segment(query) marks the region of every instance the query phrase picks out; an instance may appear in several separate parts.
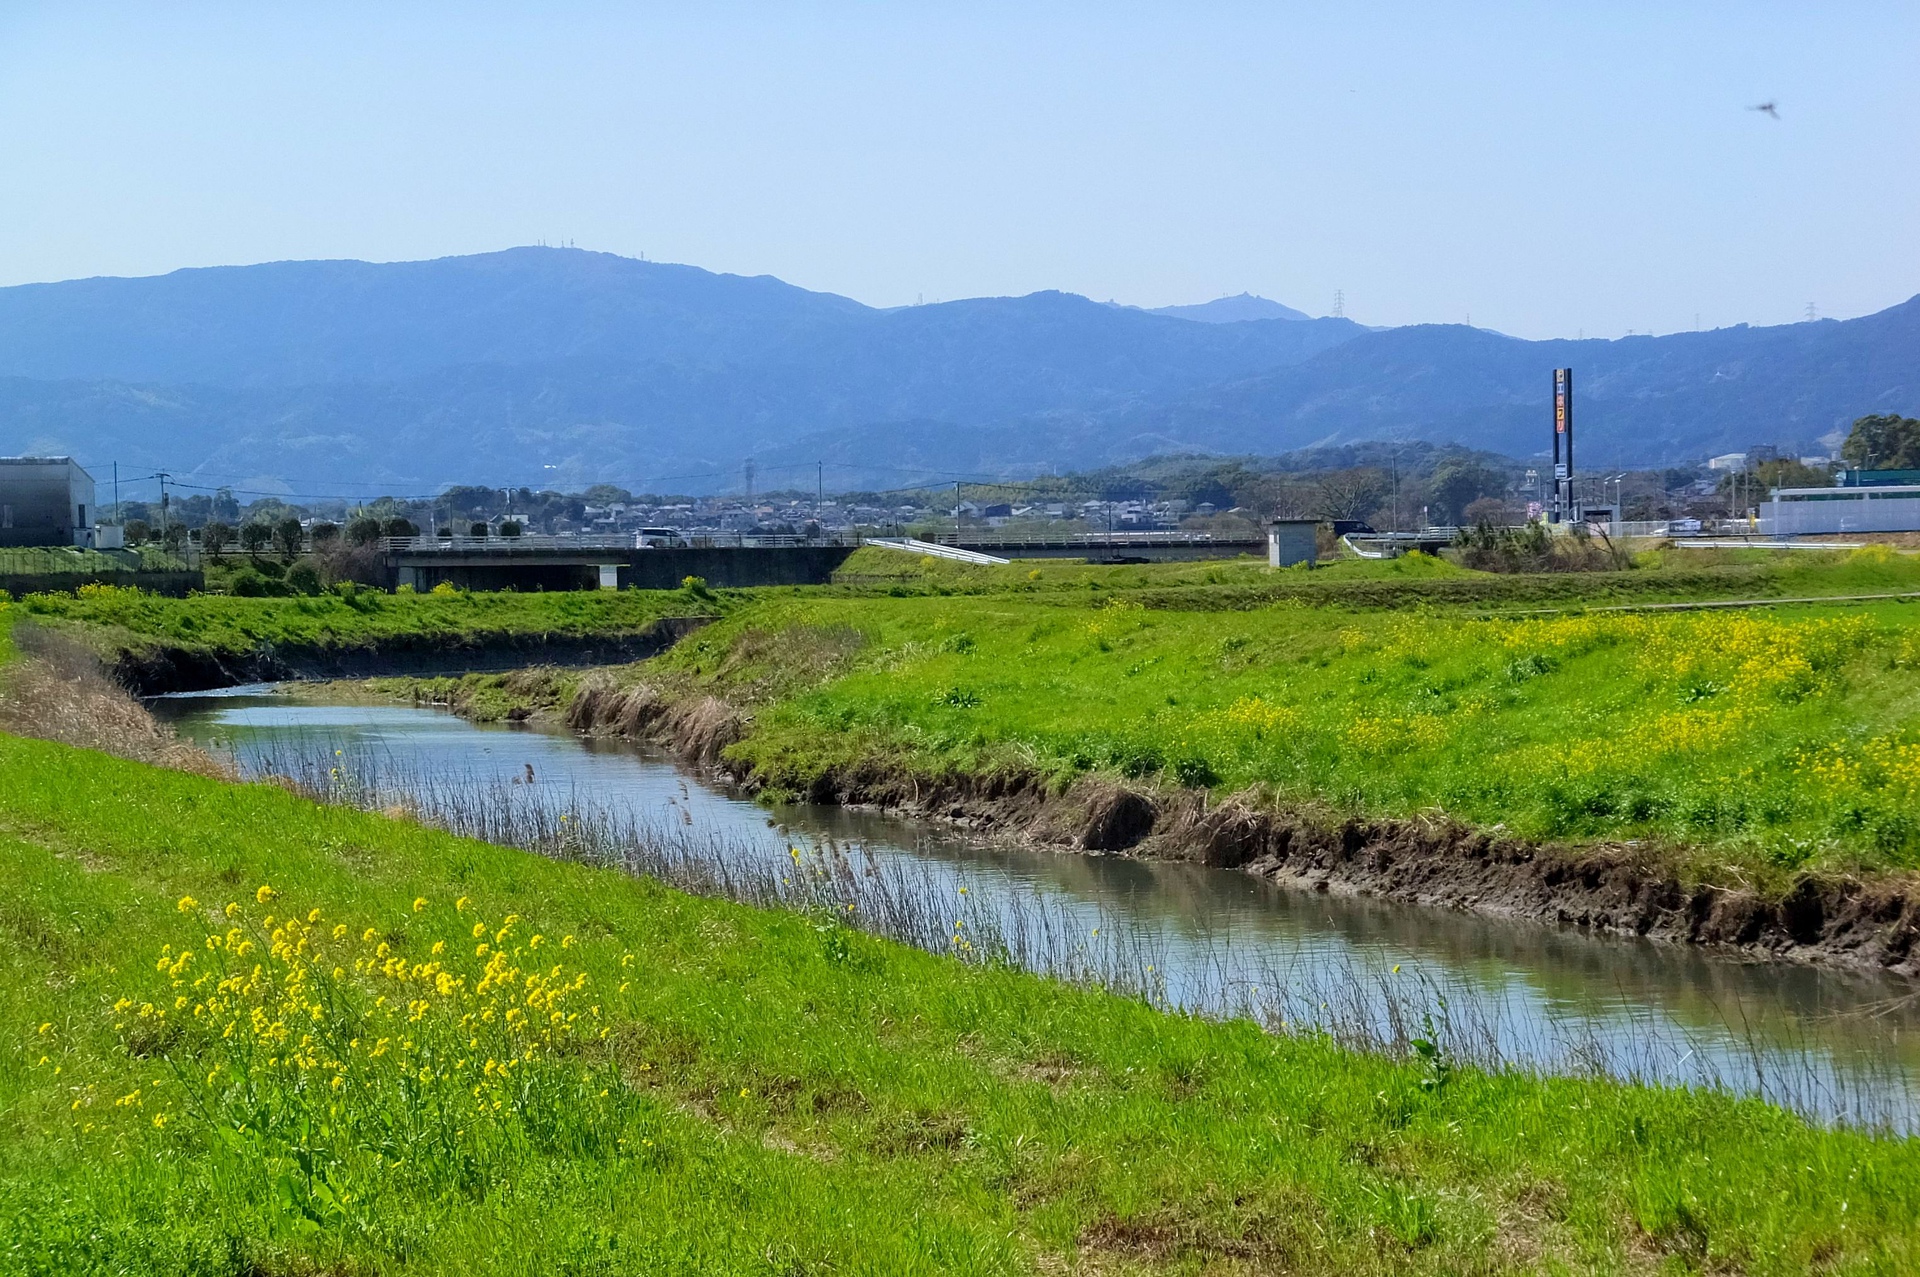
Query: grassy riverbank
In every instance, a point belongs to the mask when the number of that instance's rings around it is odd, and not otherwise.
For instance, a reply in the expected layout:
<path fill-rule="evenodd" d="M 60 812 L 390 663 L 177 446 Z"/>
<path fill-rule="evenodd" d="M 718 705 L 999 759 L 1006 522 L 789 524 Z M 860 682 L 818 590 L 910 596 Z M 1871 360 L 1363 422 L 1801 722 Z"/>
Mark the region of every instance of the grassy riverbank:
<path fill-rule="evenodd" d="M 310 597 L 254 598 L 199 594 L 177 600 L 124 588 L 92 586 L 71 595 L 30 595 L 15 605 L 17 618 L 63 626 L 110 659 L 159 647 L 236 658 L 270 648 L 347 649 L 398 645 L 420 649 L 441 645 L 460 647 L 497 639 L 534 639 L 553 636 L 592 638 L 635 634 L 664 617 L 713 615 L 722 608 L 719 598 L 701 586 L 673 591 L 399 594 L 363 590 Z"/>
<path fill-rule="evenodd" d="M 869 548 L 850 557 L 833 586 L 712 592 L 701 586 L 672 591 L 404 594 L 359 590 L 308 597 L 250 598 L 201 593 L 177 600 L 112 586 L 89 586 L 74 594 L 30 595 L 18 604 L 25 617 L 74 628 L 107 655 L 162 646 L 234 657 L 272 647 L 347 648 L 399 643 L 424 646 L 543 636 L 590 638 L 635 633 L 663 616 L 714 616 L 745 600 L 799 597 L 904 598 L 979 596 L 1048 601 L 1074 607 L 1118 597 L 1161 611 L 1248 610 L 1283 601 L 1361 610 L 1493 609 L 1920 591 L 1920 556 L 1901 556 L 1877 546 L 1867 552 L 1837 555 L 1756 551 L 1653 551 L 1638 556 L 1634 570 L 1506 575 L 1471 571 L 1423 554 L 1392 561 L 1345 560 L 1313 570 L 1271 570 L 1255 559 L 1110 567 L 1051 559 L 983 568 Z"/>
<path fill-rule="evenodd" d="M 1146 608 L 1125 592 L 1005 591 L 1001 594 L 755 598 L 663 657 L 615 674 L 672 704 L 719 698 L 739 712 L 743 735 L 726 756 L 777 794 L 824 794 L 882 777 L 1037 775 L 1057 789 L 1089 771 L 1137 785 L 1251 792 L 1257 803 L 1379 817 L 1435 812 L 1535 839 L 1654 839 L 1676 863 L 1768 884 L 1801 869 L 1906 871 L 1920 865 L 1920 611 L 1903 601 L 1674 613 L 1596 613 L 1501 618 L 1438 610 L 1355 611 L 1281 602 L 1250 611 Z M 448 704 L 483 720 L 530 708 L 563 712 L 583 681 L 577 673 L 530 673 L 381 684 L 385 692 Z M 1909 568 L 1872 552 L 1794 568 L 1813 593 L 1880 582 Z"/>
<path fill-rule="evenodd" d="M 1910 1143 L 1814 1129 L 1763 1104 L 1598 1083 L 1505 1076 L 1351 1054 L 1326 1043 L 1157 1013 L 1135 1001 L 901 948 L 817 919 L 701 901 L 644 881 L 462 841 L 397 820 L 315 805 L 271 787 L 226 785 L 35 741 L 0 741 L 0 1221 L 0 1268 L 31 1272 L 573 1271 L 1230 1271 L 1385 1272 L 1686 1269 L 1908 1271 L 1919 1261 L 1920 1163 Z"/>
<path fill-rule="evenodd" d="M 1907 592 L 1920 591 L 1920 557 L 1879 546 L 1835 553 L 1757 549 L 1649 549 L 1629 556 L 1630 569 L 1506 574 L 1465 569 L 1444 558 L 1416 554 L 1385 561 L 1348 558 L 1309 569 L 1273 570 L 1257 559 L 1107 566 L 1056 560 L 1017 560 L 1006 566 L 975 566 L 869 548 L 857 552 L 835 576 L 848 590 L 897 596 L 968 594 L 1051 595 L 1062 593 L 1122 594 L 1149 607 L 1183 610 L 1249 609 L 1285 601 L 1323 606 L 1395 610 L 1428 607 L 1500 610 Z"/>
<path fill-rule="evenodd" d="M 1676 612 L 1576 612 L 1512 616 L 1423 604 L 1372 609 L 1288 601 L 1216 608 L 1203 596 L 1296 575 L 1234 564 L 1106 569 L 1067 565 L 981 569 L 909 562 L 910 589 L 763 593 L 735 598 L 726 617 L 658 659 L 612 673 L 612 681 L 682 707 L 715 698 L 733 709 L 741 731 L 726 757 L 776 795 L 827 795 L 890 779 L 911 785 L 960 776 L 1027 775 L 1058 789 L 1091 772 L 1137 786 L 1247 793 L 1256 805 L 1378 818 L 1433 813 L 1535 839 L 1650 840 L 1669 866 L 1779 886 L 1796 870 L 1909 871 L 1920 864 L 1920 609 L 1902 600 Z M 1886 593 L 1920 583 L 1920 563 L 1877 549 L 1836 555 L 1732 552 L 1727 566 L 1764 575 L 1767 593 L 1784 598 Z M 568 708 L 586 677 L 576 672 L 531 672 L 375 683 L 378 692 L 447 705 L 480 720 Z M 1350 565 L 1351 580 L 1380 589 L 1483 578 L 1434 559 Z"/>

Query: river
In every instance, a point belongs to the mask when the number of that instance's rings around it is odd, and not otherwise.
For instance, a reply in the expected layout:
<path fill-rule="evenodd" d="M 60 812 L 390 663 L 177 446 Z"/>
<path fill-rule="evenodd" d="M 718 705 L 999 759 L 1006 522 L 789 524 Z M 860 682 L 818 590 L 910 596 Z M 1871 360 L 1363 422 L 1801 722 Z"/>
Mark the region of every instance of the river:
<path fill-rule="evenodd" d="M 153 706 L 186 737 L 232 756 L 248 774 L 302 755 L 378 765 L 390 776 L 491 791 L 512 784 L 517 801 L 570 811 L 586 801 L 657 829 L 699 836 L 696 854 L 782 862 L 794 847 L 851 850 L 869 862 L 909 869 L 936 893 L 966 898 L 970 912 L 1042 908 L 1053 930 L 1114 959 L 1150 966 L 1152 989 L 1169 1004 L 1213 1014 L 1253 1014 L 1294 1027 L 1320 1025 L 1346 1038 L 1393 1042 L 1414 1033 L 1440 1038 L 1463 1057 L 1550 1072 L 1591 1073 L 1756 1094 L 1821 1119 L 1920 1131 L 1920 989 L 1899 978 L 1748 961 L 1702 950 L 1382 901 L 1292 891 L 1234 872 L 1129 859 L 1009 848 L 869 812 L 808 805 L 768 807 L 705 781 L 655 749 L 522 726 L 472 724 L 440 710 L 397 705 L 325 704 L 259 687 L 160 698 Z"/>

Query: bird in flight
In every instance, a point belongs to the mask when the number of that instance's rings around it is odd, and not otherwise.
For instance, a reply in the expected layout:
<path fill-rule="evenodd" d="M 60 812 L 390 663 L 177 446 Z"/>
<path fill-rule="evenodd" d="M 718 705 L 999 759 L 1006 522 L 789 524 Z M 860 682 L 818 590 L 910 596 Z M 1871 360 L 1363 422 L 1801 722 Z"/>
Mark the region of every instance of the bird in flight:
<path fill-rule="evenodd" d="M 1775 101 L 1769 101 L 1747 108 L 1750 110 L 1763 113 L 1777 121 L 1780 119 Z"/>

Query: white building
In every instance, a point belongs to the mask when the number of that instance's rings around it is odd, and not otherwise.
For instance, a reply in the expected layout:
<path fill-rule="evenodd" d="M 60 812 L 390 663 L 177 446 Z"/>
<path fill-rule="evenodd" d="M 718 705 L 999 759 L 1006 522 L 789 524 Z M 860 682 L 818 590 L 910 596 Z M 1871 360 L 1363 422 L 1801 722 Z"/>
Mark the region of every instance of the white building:
<path fill-rule="evenodd" d="M 1920 531 L 1920 485 L 1896 485 L 1892 486 L 1837 488 L 1775 488 L 1762 508 L 1761 520 L 1764 531 L 1775 536 L 1839 533 Z"/>
<path fill-rule="evenodd" d="M 1709 469 L 1719 471 L 1738 471 L 1746 469 L 1749 454 L 1742 452 L 1724 454 L 1711 458 L 1707 463 Z"/>

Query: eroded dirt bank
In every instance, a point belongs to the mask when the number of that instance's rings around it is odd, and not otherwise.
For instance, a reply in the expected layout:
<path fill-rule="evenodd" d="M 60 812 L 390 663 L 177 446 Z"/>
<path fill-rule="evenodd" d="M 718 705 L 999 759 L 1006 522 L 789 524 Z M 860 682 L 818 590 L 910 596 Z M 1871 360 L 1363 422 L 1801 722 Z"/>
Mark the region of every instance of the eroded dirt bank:
<path fill-rule="evenodd" d="M 870 806 L 903 816 L 937 820 L 1049 847 L 1194 862 L 1244 871 L 1301 889 L 1370 896 L 1673 942 L 1725 947 L 1761 957 L 1920 975 L 1920 901 L 1910 879 L 1804 875 L 1772 894 L 1743 885 L 1685 881 L 1650 849 L 1621 843 L 1574 846 L 1540 843 L 1442 820 L 1358 819 L 1327 812 L 1282 809 L 1251 792 L 1214 800 L 1201 791 L 1124 784 L 1088 775 L 1056 793 L 1041 776 L 1014 772 L 929 779 L 877 760 L 815 776 L 800 796 L 812 802 Z M 647 686 L 588 679 L 565 713 L 575 731 L 649 740 L 751 789 L 765 782 L 750 767 L 725 757 L 726 748 L 744 737 L 749 720 L 736 708 L 713 696 L 674 702 Z"/>

